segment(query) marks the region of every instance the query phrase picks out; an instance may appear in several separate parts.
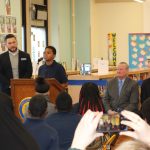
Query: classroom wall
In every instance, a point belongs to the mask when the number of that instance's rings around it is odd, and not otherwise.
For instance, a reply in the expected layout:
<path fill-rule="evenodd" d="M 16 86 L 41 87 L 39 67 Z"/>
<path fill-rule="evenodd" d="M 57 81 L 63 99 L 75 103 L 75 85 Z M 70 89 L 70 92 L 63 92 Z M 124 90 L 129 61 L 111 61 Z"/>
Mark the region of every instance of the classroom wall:
<path fill-rule="evenodd" d="M 90 0 L 75 0 L 75 31 L 76 39 L 75 37 L 76 49 L 76 57 L 79 61 L 81 63 L 90 63 L 90 49 L 91 45 L 90 32 L 91 34 L 90 27 Z"/>
<path fill-rule="evenodd" d="M 50 29 L 49 36 L 49 40 L 50 38 L 49 44 L 53 45 L 57 50 L 56 60 L 58 61 L 65 62 L 63 61 L 67 62 L 67 68 L 71 69 L 71 22 L 70 17 L 71 15 L 70 0 L 51 0 L 49 3 L 49 7 L 50 11 L 49 12 L 50 18 L 51 18 L 48 26 Z"/>
<path fill-rule="evenodd" d="M 96 4 L 94 0 L 92 0 L 91 5 L 91 60 L 95 57 L 103 57 L 104 59 L 108 59 L 107 37 L 107 33 L 114 32 L 118 35 L 116 35 L 117 55 L 117 62 L 124 61 L 128 62 L 128 33 L 136 32 L 135 33 L 143 32 L 143 4 L 139 3 L 132 2 L 112 3 L 97 3 Z"/>
<path fill-rule="evenodd" d="M 144 14 L 143 13 L 144 17 L 143 19 L 144 27 L 144 32 L 150 33 L 150 0 L 146 0 L 143 6 L 144 6 L 143 12 Z"/>

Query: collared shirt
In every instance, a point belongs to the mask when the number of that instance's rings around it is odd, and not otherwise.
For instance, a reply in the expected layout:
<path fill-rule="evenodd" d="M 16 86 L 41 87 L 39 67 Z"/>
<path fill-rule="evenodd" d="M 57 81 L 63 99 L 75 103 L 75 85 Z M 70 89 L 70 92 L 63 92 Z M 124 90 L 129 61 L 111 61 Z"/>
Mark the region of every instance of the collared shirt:
<path fill-rule="evenodd" d="M 45 65 L 40 66 L 38 74 L 38 76 L 45 78 L 55 78 L 58 82 L 62 83 L 66 83 L 68 81 L 67 76 L 65 70 L 62 65 L 58 63 L 54 60 L 52 64 L 50 65 L 43 64 Z"/>
<path fill-rule="evenodd" d="M 9 55 L 12 68 L 13 78 L 15 79 L 19 78 L 18 65 L 19 59 L 18 54 L 19 56 L 19 51 L 18 48 L 16 52 L 13 52 L 9 51 Z"/>
<path fill-rule="evenodd" d="M 15 56 L 15 54 L 16 56 L 19 52 L 18 48 L 15 52 L 12 52 L 8 50 L 9 52 L 9 54 L 11 54 Z"/>

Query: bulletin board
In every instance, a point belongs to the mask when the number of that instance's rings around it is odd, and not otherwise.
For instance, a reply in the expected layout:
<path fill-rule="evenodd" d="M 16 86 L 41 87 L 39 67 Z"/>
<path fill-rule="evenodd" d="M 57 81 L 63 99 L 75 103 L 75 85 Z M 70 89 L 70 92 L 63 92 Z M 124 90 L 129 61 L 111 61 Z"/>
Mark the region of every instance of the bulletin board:
<path fill-rule="evenodd" d="M 16 23 L 17 21 L 16 17 L 11 15 L 11 1 L 9 0 L 3 0 L 4 4 L 5 2 L 5 7 L 1 7 L 1 11 L 6 12 L 1 15 L 0 13 L 0 53 L 6 50 L 5 43 L 5 41 L 4 40 L 6 35 L 8 34 L 12 34 L 16 35 L 17 31 Z"/>
<path fill-rule="evenodd" d="M 129 36 L 129 67 L 132 69 L 144 68 L 147 67 L 148 63 L 148 61 L 150 58 L 150 33 L 130 33 Z"/>

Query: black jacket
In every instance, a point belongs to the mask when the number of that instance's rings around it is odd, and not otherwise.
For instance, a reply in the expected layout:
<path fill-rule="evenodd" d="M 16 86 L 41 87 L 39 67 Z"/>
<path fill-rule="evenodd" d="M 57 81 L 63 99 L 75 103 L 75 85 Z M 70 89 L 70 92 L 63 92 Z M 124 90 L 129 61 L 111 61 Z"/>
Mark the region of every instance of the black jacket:
<path fill-rule="evenodd" d="M 6 89 L 9 89 L 10 83 L 10 79 L 14 77 L 13 76 L 11 64 L 9 56 L 9 52 L 8 51 L 6 52 L 1 54 L 0 57 L 0 81 L 1 89 L 4 93 Z M 19 78 L 31 78 L 32 74 L 32 65 L 31 60 L 29 54 L 28 54 L 24 52 L 19 50 L 18 69 L 19 73 L 17 74 L 19 74 Z"/>

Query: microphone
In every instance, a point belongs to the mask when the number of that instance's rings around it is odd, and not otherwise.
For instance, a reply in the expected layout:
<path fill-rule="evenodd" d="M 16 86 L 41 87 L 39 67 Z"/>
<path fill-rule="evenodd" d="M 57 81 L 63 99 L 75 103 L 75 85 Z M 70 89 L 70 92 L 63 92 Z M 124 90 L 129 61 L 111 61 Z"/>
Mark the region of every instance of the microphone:
<path fill-rule="evenodd" d="M 43 60 L 43 57 L 42 57 L 38 59 L 38 63 Z"/>

